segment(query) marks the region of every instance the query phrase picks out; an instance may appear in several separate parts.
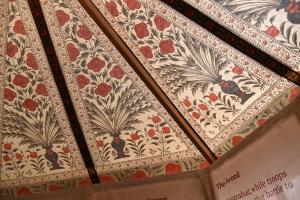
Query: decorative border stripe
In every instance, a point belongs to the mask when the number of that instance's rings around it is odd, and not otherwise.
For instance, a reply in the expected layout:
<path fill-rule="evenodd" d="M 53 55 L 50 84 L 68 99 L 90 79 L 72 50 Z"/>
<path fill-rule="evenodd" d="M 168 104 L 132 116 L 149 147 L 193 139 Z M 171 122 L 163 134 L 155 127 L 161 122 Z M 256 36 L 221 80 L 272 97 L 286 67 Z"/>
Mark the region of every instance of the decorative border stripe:
<path fill-rule="evenodd" d="M 81 154 L 88 172 L 93 184 L 100 183 L 95 167 L 86 142 L 75 111 L 64 77 L 52 42 L 42 10 L 39 0 L 32 0 L 28 1 L 29 5 L 30 5 L 30 9 L 40 36 L 51 70 L 54 76 L 55 82 L 58 87 L 59 92 L 63 102 L 73 132 Z"/>
<path fill-rule="evenodd" d="M 245 40 L 236 35 L 213 20 L 199 11 L 195 8 L 187 3 L 181 0 L 160 0 L 199 25 L 219 38 L 246 55 L 256 61 L 263 65 L 272 71 L 294 83 L 300 86 L 300 74 L 296 72 L 287 66 L 276 60 L 266 53 L 262 51 L 256 47 L 252 45 Z"/>

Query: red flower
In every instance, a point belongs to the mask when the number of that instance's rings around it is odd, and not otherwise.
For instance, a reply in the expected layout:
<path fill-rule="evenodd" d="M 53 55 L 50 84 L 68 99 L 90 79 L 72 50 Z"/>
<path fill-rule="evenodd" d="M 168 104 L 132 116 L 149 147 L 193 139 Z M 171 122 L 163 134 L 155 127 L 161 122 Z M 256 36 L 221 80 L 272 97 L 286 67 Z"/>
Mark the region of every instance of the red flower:
<path fill-rule="evenodd" d="M 105 64 L 106 63 L 102 60 L 96 57 L 95 57 L 91 59 L 87 65 L 87 67 L 95 72 L 99 72 L 103 67 L 104 69 Z"/>
<path fill-rule="evenodd" d="M 149 35 L 149 30 L 148 32 L 147 25 L 143 22 L 140 23 L 135 25 L 134 29 L 136 33 L 137 37 L 141 39 Z"/>
<path fill-rule="evenodd" d="M 69 153 L 69 148 L 66 146 L 62 148 L 64 153 L 65 154 Z"/>
<path fill-rule="evenodd" d="M 54 184 L 50 185 L 48 187 L 49 192 L 50 191 L 59 191 L 61 188 L 61 186 Z"/>
<path fill-rule="evenodd" d="M 10 157 L 8 155 L 4 155 L 2 159 L 4 159 L 2 160 L 6 162 L 10 161 Z"/>
<path fill-rule="evenodd" d="M 109 85 L 105 83 L 102 83 L 98 85 L 95 91 L 95 94 L 99 95 L 103 97 L 107 96 L 110 91 L 112 90 L 112 86 Z"/>
<path fill-rule="evenodd" d="M 40 83 L 41 84 L 38 84 L 35 90 L 35 91 L 38 95 L 47 96 L 48 96 L 48 93 L 46 88 L 44 84 Z"/>
<path fill-rule="evenodd" d="M 268 28 L 266 31 L 267 34 L 274 38 L 281 32 L 274 26 L 271 26 L 269 27 Z"/>
<path fill-rule="evenodd" d="M 243 69 L 238 66 L 234 66 L 236 67 L 232 68 L 232 72 L 238 74 L 242 74 L 243 73 Z"/>
<path fill-rule="evenodd" d="M 297 88 L 293 88 L 291 91 L 289 98 L 289 102 L 291 102 L 295 100 L 300 94 L 300 87 L 295 87 Z"/>
<path fill-rule="evenodd" d="M 37 158 L 37 152 L 30 152 L 30 157 L 33 158 Z"/>
<path fill-rule="evenodd" d="M 165 175 L 171 175 L 179 173 L 182 171 L 182 167 L 178 164 L 177 164 L 170 163 L 166 165 L 165 168 Z"/>
<path fill-rule="evenodd" d="M 199 104 L 198 107 L 202 110 L 204 111 L 209 109 L 208 108 L 206 105 L 206 104 Z"/>
<path fill-rule="evenodd" d="M 80 74 L 81 75 L 77 75 L 76 78 L 78 85 L 80 89 L 84 88 L 85 86 L 89 84 L 90 80 L 86 77 L 84 75 Z"/>
<path fill-rule="evenodd" d="M 144 57 L 146 57 L 148 59 L 153 58 L 153 55 L 152 50 L 150 46 L 143 46 L 145 47 L 141 47 L 140 50 Z"/>
<path fill-rule="evenodd" d="M 14 25 L 13 30 L 15 33 L 19 34 L 26 35 L 25 30 L 23 24 L 21 20 L 17 20 Z"/>
<path fill-rule="evenodd" d="M 134 141 L 141 139 L 140 138 L 140 136 L 136 133 L 134 133 L 130 135 L 131 139 Z"/>
<path fill-rule="evenodd" d="M 145 171 L 141 170 L 137 170 L 133 175 L 132 173 L 132 178 L 134 179 L 138 179 L 147 178 L 148 177 Z"/>
<path fill-rule="evenodd" d="M 232 143 L 231 141 L 232 145 L 236 146 L 234 145 L 237 145 L 239 142 L 240 144 L 241 139 L 242 140 L 244 139 L 240 136 L 234 136 L 232 139 Z"/>
<path fill-rule="evenodd" d="M 5 143 L 4 145 L 3 143 L 4 150 L 10 150 L 11 148 L 11 144 L 9 143 Z"/>
<path fill-rule="evenodd" d="M 107 3 L 106 4 L 105 6 L 107 9 L 111 14 L 111 15 L 115 17 L 119 15 L 119 14 L 116 3 L 113 1 L 111 1 Z"/>
<path fill-rule="evenodd" d="M 290 1 L 288 6 L 286 7 L 286 11 L 288 11 L 288 13 L 295 14 L 300 12 L 300 8 L 297 2 L 294 0 L 295 1 Z"/>
<path fill-rule="evenodd" d="M 218 98 L 214 93 L 211 93 L 209 96 L 209 98 L 211 102 L 215 102 Z"/>
<path fill-rule="evenodd" d="M 104 144 L 103 140 L 98 140 L 97 143 L 98 146 L 102 148 L 104 145 Z"/>
<path fill-rule="evenodd" d="M 62 10 L 58 10 L 56 11 L 56 15 L 58 19 L 58 21 L 60 26 L 64 26 L 66 22 L 68 22 L 70 20 L 70 16 Z"/>
<path fill-rule="evenodd" d="M 32 194 L 31 190 L 29 188 L 25 187 L 22 187 L 20 188 L 16 191 L 17 195 L 27 195 Z"/>
<path fill-rule="evenodd" d="M 91 185 L 92 183 L 90 178 L 87 178 L 83 179 L 79 181 L 79 185 L 84 186 Z"/>
<path fill-rule="evenodd" d="M 158 15 L 157 14 L 154 18 L 154 21 L 156 26 L 159 31 L 163 31 L 164 29 L 169 27 L 170 26 L 170 22 L 166 20 L 162 17 Z"/>
<path fill-rule="evenodd" d="M 186 107 L 190 107 L 191 106 L 191 102 L 187 99 L 186 98 L 183 102 L 183 103 Z"/>
<path fill-rule="evenodd" d="M 149 137 L 153 137 L 155 134 L 155 133 L 154 129 L 150 129 L 150 131 L 149 129 L 147 133 Z"/>
<path fill-rule="evenodd" d="M 160 123 L 161 121 L 160 117 L 158 116 L 154 116 L 150 119 L 154 122 L 152 123 Z"/>
<path fill-rule="evenodd" d="M 25 62 L 27 66 L 35 70 L 39 69 L 38 68 L 38 66 L 36 62 L 35 57 L 33 53 L 28 53 L 26 56 L 26 60 Z"/>
<path fill-rule="evenodd" d="M 266 121 L 267 120 L 263 118 L 258 120 L 257 121 L 257 125 L 260 126 L 264 125 Z"/>
<path fill-rule="evenodd" d="M 132 10 L 139 9 L 141 7 L 141 3 L 139 1 L 135 0 L 124 0 L 124 1 L 129 9 Z"/>
<path fill-rule="evenodd" d="M 199 119 L 200 118 L 200 114 L 197 112 L 193 112 L 192 115 L 195 119 Z"/>
<path fill-rule="evenodd" d="M 14 78 L 12 82 L 16 85 L 20 87 L 25 88 L 29 82 L 28 78 L 22 75 L 18 74 L 14 77 Z"/>
<path fill-rule="evenodd" d="M 122 79 L 124 75 L 124 72 L 120 66 L 116 65 L 117 66 L 114 66 L 112 70 L 110 72 L 110 76 L 113 77 L 114 77 L 118 79 Z"/>
<path fill-rule="evenodd" d="M 163 127 L 162 130 L 163 133 L 166 134 L 170 133 L 170 128 L 168 127 Z"/>
<path fill-rule="evenodd" d="M 67 48 L 69 55 L 70 59 L 72 62 L 76 61 L 78 56 L 79 56 L 80 52 L 79 51 L 74 45 L 73 43 L 69 43 L 68 45 L 67 43 Z"/>
<path fill-rule="evenodd" d="M 16 153 L 15 156 L 16 159 L 18 160 L 22 160 L 22 155 L 20 153 Z"/>
<path fill-rule="evenodd" d="M 204 169 L 208 167 L 210 166 L 208 165 L 210 165 L 208 161 L 206 161 L 202 162 L 199 166 L 199 169 Z"/>
<path fill-rule="evenodd" d="M 16 93 L 13 91 L 7 88 L 5 88 L 4 91 L 4 99 L 8 100 L 9 101 L 13 101 L 16 96 Z"/>
<path fill-rule="evenodd" d="M 6 54 L 10 57 L 14 57 L 15 55 L 18 51 L 18 47 L 11 42 L 10 42 L 6 44 Z"/>
<path fill-rule="evenodd" d="M 164 40 L 160 42 L 159 46 L 160 48 L 160 52 L 163 54 L 173 53 L 175 50 L 173 42 L 171 39 L 166 39 L 168 40 Z"/>
<path fill-rule="evenodd" d="M 39 103 L 31 99 L 25 99 L 22 105 L 23 107 L 31 111 L 35 111 L 39 104 L 37 104 Z"/>
<path fill-rule="evenodd" d="M 92 34 L 88 28 L 84 25 L 79 25 L 79 30 L 77 32 L 77 36 L 86 40 L 88 40 L 92 38 Z"/>
<path fill-rule="evenodd" d="M 105 183 L 110 182 L 114 182 L 114 181 L 113 177 L 112 177 L 108 175 L 103 175 L 98 178 L 100 178 L 100 182 Z"/>

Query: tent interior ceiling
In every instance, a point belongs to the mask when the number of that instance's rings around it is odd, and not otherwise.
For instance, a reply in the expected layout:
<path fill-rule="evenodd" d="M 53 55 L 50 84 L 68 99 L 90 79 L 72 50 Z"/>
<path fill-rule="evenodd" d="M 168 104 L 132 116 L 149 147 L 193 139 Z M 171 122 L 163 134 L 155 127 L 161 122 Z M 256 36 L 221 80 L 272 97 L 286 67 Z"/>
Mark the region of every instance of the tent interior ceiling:
<path fill-rule="evenodd" d="M 77 187 L 86 185 L 175 174 L 207 167 L 285 107 L 300 94 L 299 56 L 300 46 L 300 11 L 294 11 L 292 6 L 300 5 L 299 1 L 287 1 L 287 5 L 269 0 L 257 6 L 255 2 L 239 0 L 169 1 L 149 0 L 78 0 L 10 0 L 0 2 L 1 19 L 0 24 L 0 141 L 1 145 L 0 176 L 0 196 L 16 196 Z M 203 18 L 208 17 L 204 24 L 200 22 Z"/>

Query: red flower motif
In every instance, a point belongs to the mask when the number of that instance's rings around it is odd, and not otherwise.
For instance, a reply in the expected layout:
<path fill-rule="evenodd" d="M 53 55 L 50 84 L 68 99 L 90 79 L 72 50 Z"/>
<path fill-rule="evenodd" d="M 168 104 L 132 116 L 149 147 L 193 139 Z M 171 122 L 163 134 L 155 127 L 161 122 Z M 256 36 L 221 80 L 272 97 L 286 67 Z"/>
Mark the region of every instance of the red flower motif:
<path fill-rule="evenodd" d="M 102 148 L 104 145 L 104 144 L 103 140 L 98 140 L 97 143 L 98 146 Z"/>
<path fill-rule="evenodd" d="M 13 101 L 16 96 L 16 93 L 13 91 L 7 88 L 5 88 L 4 91 L 4 99 L 8 100 L 9 101 Z"/>
<path fill-rule="evenodd" d="M 101 175 L 103 176 L 99 176 L 101 182 L 103 183 L 114 182 L 114 181 L 113 177 L 112 177 L 108 175 Z"/>
<path fill-rule="evenodd" d="M 10 157 L 7 155 L 5 155 L 2 157 L 3 161 L 7 162 L 10 161 Z"/>
<path fill-rule="evenodd" d="M 198 106 L 201 110 L 205 111 L 209 109 L 208 108 L 206 104 L 199 104 Z"/>
<path fill-rule="evenodd" d="M 61 188 L 61 186 L 54 184 L 48 186 L 48 191 L 59 191 Z"/>
<path fill-rule="evenodd" d="M 140 136 L 136 133 L 134 133 L 130 135 L 131 139 L 134 141 L 141 139 L 140 138 Z"/>
<path fill-rule="evenodd" d="M 171 175 L 179 173 L 182 171 L 182 167 L 178 164 L 170 163 L 166 165 L 165 168 L 165 175 Z"/>
<path fill-rule="evenodd" d="M 200 118 L 200 114 L 197 112 L 193 112 L 192 115 L 195 119 L 199 119 Z"/>
<path fill-rule="evenodd" d="M 122 79 L 124 75 L 124 72 L 120 66 L 116 65 L 117 66 L 114 66 L 112 70 L 110 72 L 110 76 L 115 78 L 118 79 Z"/>
<path fill-rule="evenodd" d="M 124 0 L 124 1 L 129 9 L 132 10 L 139 9 L 141 7 L 141 3 L 139 1 L 135 0 Z"/>
<path fill-rule="evenodd" d="M 209 96 L 210 101 L 213 102 L 217 101 L 218 97 L 215 95 L 217 94 L 211 93 Z"/>
<path fill-rule="evenodd" d="M 173 42 L 171 39 L 169 39 L 161 41 L 159 45 L 160 49 L 160 51 L 162 54 L 166 54 L 173 53 L 175 50 Z"/>
<path fill-rule="evenodd" d="M 10 57 L 14 57 L 15 55 L 18 51 L 18 47 L 11 42 L 10 42 L 6 44 L 6 54 Z"/>
<path fill-rule="evenodd" d="M 236 146 L 234 145 L 237 145 L 239 142 L 240 144 L 241 139 L 242 140 L 244 139 L 240 136 L 234 136 L 232 139 L 232 143 L 231 141 L 232 145 Z"/>
<path fill-rule="evenodd" d="M 293 14 L 300 13 L 300 8 L 297 2 L 298 1 L 293 0 L 295 1 L 290 1 L 288 6 L 286 7 L 286 11 L 289 11 L 287 12 Z"/>
<path fill-rule="evenodd" d="M 210 166 L 208 165 L 210 165 L 208 161 L 206 161 L 202 162 L 199 166 L 199 169 L 204 169 L 208 167 Z"/>
<path fill-rule="evenodd" d="M 4 145 L 3 143 L 4 150 L 11 150 L 11 144 L 9 143 L 5 143 Z"/>
<path fill-rule="evenodd" d="M 234 66 L 236 67 L 232 68 L 232 72 L 238 74 L 242 74 L 243 73 L 243 69 L 238 66 Z"/>
<path fill-rule="evenodd" d="M 160 117 L 158 116 L 154 116 L 150 119 L 154 122 L 152 123 L 160 123 L 161 121 Z"/>
<path fill-rule="evenodd" d="M 103 69 L 105 65 L 105 62 L 102 60 L 96 57 L 95 57 L 91 59 L 87 65 L 87 67 L 95 72 L 97 72 L 101 71 L 102 67 Z"/>
<path fill-rule="evenodd" d="M 60 26 L 64 26 L 66 22 L 68 22 L 70 20 L 70 16 L 62 10 L 58 10 L 56 11 L 56 15 L 58 19 L 58 21 Z"/>
<path fill-rule="evenodd" d="M 152 137 L 157 133 L 153 130 L 155 129 L 150 129 L 150 131 L 149 129 L 147 133 L 149 137 Z"/>
<path fill-rule="evenodd" d="M 79 30 L 77 32 L 77 36 L 86 40 L 88 40 L 92 38 L 92 34 L 88 28 L 84 25 L 79 25 Z"/>
<path fill-rule="evenodd" d="M 38 95 L 47 96 L 48 96 L 48 93 L 46 88 L 44 84 L 40 83 L 41 84 L 38 84 L 35 90 L 35 91 Z"/>
<path fill-rule="evenodd" d="M 27 109 L 31 111 L 35 111 L 39 104 L 37 104 L 39 103 L 31 99 L 25 99 L 22 105 L 25 109 Z"/>
<path fill-rule="evenodd" d="M 191 106 L 191 102 L 187 99 L 186 98 L 183 102 L 183 103 L 186 107 L 190 107 Z"/>
<path fill-rule="evenodd" d="M 22 187 L 20 188 L 16 191 L 17 195 L 27 195 L 32 194 L 31 190 L 29 188 L 25 187 Z"/>
<path fill-rule="evenodd" d="M 140 23 L 135 25 L 134 28 L 134 29 L 136 33 L 137 37 L 141 39 L 148 36 L 149 34 L 149 30 L 148 32 L 147 25 L 143 22 Z"/>
<path fill-rule="evenodd" d="M 20 153 L 16 153 L 15 156 L 16 159 L 18 160 L 22 160 L 22 155 Z"/>
<path fill-rule="evenodd" d="M 38 154 L 37 156 L 37 152 L 30 152 L 30 157 L 33 158 L 37 158 Z"/>
<path fill-rule="evenodd" d="M 106 4 L 105 6 L 107 9 L 111 14 L 111 15 L 115 17 L 119 15 L 119 14 L 116 3 L 113 1 L 111 1 L 107 3 Z"/>
<path fill-rule="evenodd" d="M 266 121 L 267 120 L 263 118 L 258 120 L 257 121 L 257 125 L 260 126 L 264 125 Z"/>
<path fill-rule="evenodd" d="M 266 31 L 267 34 L 274 38 L 278 35 L 279 35 L 280 31 L 274 26 L 272 26 L 268 27 L 268 29 Z"/>
<path fill-rule="evenodd" d="M 79 181 L 79 185 L 84 186 L 91 185 L 92 183 L 90 178 L 87 178 L 83 179 Z"/>
<path fill-rule="evenodd" d="M 79 56 L 80 52 L 79 51 L 74 45 L 73 43 L 69 43 L 67 44 L 67 48 L 69 55 L 70 59 L 72 62 L 76 61 L 78 56 Z"/>
<path fill-rule="evenodd" d="M 137 170 L 133 175 L 132 173 L 132 178 L 134 179 L 138 179 L 147 178 L 148 177 L 145 171 L 141 170 Z"/>
<path fill-rule="evenodd" d="M 81 75 L 77 75 L 76 78 L 78 85 L 80 89 L 84 88 L 85 86 L 89 84 L 90 80 L 86 77 L 84 75 L 80 74 Z"/>
<path fill-rule="evenodd" d="M 300 87 L 295 87 L 297 88 L 293 88 L 291 91 L 289 98 L 289 102 L 291 102 L 295 100 L 300 94 Z"/>
<path fill-rule="evenodd" d="M 26 35 L 26 34 L 23 24 L 21 20 L 17 20 L 14 25 L 13 30 L 15 33 L 19 34 Z"/>
<path fill-rule="evenodd" d="M 152 50 L 150 46 L 143 46 L 145 47 L 141 47 L 140 50 L 144 57 L 148 59 L 153 58 L 153 55 Z"/>
<path fill-rule="evenodd" d="M 156 26 L 159 31 L 163 31 L 164 29 L 169 27 L 170 26 L 170 22 L 165 19 L 162 17 L 158 15 L 157 14 L 154 18 L 154 21 Z"/>
<path fill-rule="evenodd" d="M 62 148 L 62 149 L 64 153 L 65 154 L 69 153 L 69 148 L 66 146 Z"/>
<path fill-rule="evenodd" d="M 27 66 L 35 70 L 39 69 L 38 68 L 38 66 L 36 62 L 35 57 L 33 53 L 28 53 L 26 56 L 26 60 L 25 62 Z"/>
<path fill-rule="evenodd" d="M 12 82 L 17 86 L 24 88 L 26 87 L 29 82 L 28 78 L 22 75 L 18 74 L 14 77 L 14 78 Z"/>
<path fill-rule="evenodd" d="M 170 128 L 168 127 L 163 127 L 162 130 L 163 133 L 166 134 L 170 133 Z"/>
<path fill-rule="evenodd" d="M 98 85 L 95 91 L 95 94 L 99 95 L 103 97 L 107 96 L 110 91 L 112 90 L 112 86 L 109 85 L 105 83 L 102 83 Z"/>

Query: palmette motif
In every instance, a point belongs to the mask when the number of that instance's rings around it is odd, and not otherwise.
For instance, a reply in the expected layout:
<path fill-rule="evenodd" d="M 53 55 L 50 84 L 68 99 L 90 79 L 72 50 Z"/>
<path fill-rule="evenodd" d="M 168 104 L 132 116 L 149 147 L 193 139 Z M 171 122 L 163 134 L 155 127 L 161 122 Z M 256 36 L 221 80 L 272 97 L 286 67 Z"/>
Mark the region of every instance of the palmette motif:
<path fill-rule="evenodd" d="M 189 122 L 212 149 L 216 148 L 222 141 L 254 116 L 291 85 L 285 81 L 230 47 L 168 7 L 159 1 L 126 1 L 118 0 L 105 2 L 93 0 L 99 10 L 108 20 L 143 64 L 148 71 L 155 79 L 173 102 L 184 115 Z M 273 82 L 275 80 L 279 81 L 275 90 Z"/>
<path fill-rule="evenodd" d="M 107 174 L 121 173 L 131 170 L 146 170 L 149 176 L 164 174 L 163 166 L 170 162 L 180 165 L 181 171 L 185 171 L 197 168 L 204 159 L 147 88 L 110 42 L 84 10 L 79 3 L 72 1 L 58 1 L 54 0 L 46 2 L 42 5 L 53 42 L 71 93 L 76 110 L 79 114 L 79 118 L 95 164 L 100 176 Z M 156 165 L 161 166 L 152 172 L 147 170 Z M 127 177 L 122 178 L 112 178 L 116 180 L 121 180 Z M 183 163 L 195 163 L 193 165 Z"/>

